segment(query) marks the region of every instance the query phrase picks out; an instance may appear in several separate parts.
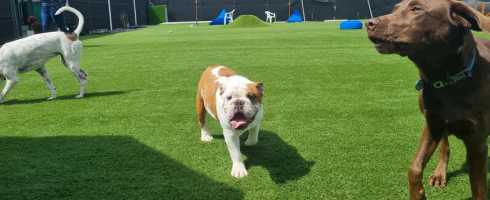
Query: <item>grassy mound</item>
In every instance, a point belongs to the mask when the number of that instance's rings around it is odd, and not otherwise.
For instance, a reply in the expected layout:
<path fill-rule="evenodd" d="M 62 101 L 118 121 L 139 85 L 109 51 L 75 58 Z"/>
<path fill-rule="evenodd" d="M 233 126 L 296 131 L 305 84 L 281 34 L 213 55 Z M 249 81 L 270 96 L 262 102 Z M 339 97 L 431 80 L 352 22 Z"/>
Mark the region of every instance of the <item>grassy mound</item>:
<path fill-rule="evenodd" d="M 240 15 L 235 21 L 227 26 L 227 27 L 238 28 L 246 28 L 261 27 L 265 27 L 269 25 L 265 23 L 265 22 L 253 15 Z"/>

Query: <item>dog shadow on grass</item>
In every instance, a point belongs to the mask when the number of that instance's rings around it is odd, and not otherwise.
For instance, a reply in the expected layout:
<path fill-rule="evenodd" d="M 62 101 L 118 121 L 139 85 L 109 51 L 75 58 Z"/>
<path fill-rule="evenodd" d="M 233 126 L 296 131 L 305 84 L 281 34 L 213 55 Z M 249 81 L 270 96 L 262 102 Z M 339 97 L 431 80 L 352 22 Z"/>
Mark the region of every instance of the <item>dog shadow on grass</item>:
<path fill-rule="evenodd" d="M 73 137 L 68 136 L 56 137 L 33 138 L 27 137 L 6 137 L 0 138 L 0 156 L 2 160 L 0 172 L 0 196 L 4 199 L 73 199 L 77 200 L 86 199 L 105 199 L 109 200 L 134 199 L 243 199 L 244 195 L 242 191 L 211 179 L 158 152 L 130 137 L 118 136 Z"/>
<path fill-rule="evenodd" d="M 447 173 L 447 180 L 448 182 L 453 178 L 465 175 L 468 176 L 469 174 L 469 167 L 468 162 L 466 159 L 465 162 L 461 165 L 459 169 Z M 488 165 L 488 173 L 490 173 L 490 165 Z M 488 145 L 490 146 L 490 141 L 487 141 Z M 490 194 L 490 186 L 489 188 L 489 196 Z M 489 161 L 490 162 L 490 157 L 488 158 L 487 158 Z M 450 161 L 449 164 L 450 165 L 451 165 Z M 465 151 L 466 153 L 466 150 Z"/>
<path fill-rule="evenodd" d="M 453 178 L 455 178 L 461 176 L 469 176 L 469 166 L 467 161 L 465 161 L 461 166 L 459 169 L 447 173 L 447 178 L 448 184 L 452 184 L 449 181 Z M 490 199 L 490 186 L 488 189 L 487 195 L 487 199 Z M 489 167 L 487 171 L 490 173 L 490 165 L 487 167 Z M 489 183 L 487 179 L 487 185 L 490 185 L 490 181 Z M 466 199 L 469 200 L 473 199 L 470 197 Z M 469 182 L 468 185 L 469 186 L 470 186 Z M 490 160 L 490 158 L 487 159 Z M 469 178 L 468 179 L 469 181 Z"/>
<path fill-rule="evenodd" d="M 78 99 L 74 97 L 78 94 L 68 95 L 58 96 L 56 99 L 52 100 L 47 100 L 47 97 L 43 98 L 31 99 L 16 99 L 8 100 L 2 104 L 0 104 L 1 105 L 9 105 L 30 104 L 34 104 L 48 102 L 52 101 L 69 100 L 80 100 L 88 98 L 93 98 L 109 96 L 114 96 L 123 95 L 131 92 L 135 90 L 128 90 L 126 91 L 112 91 L 96 92 L 92 92 L 86 93 L 84 97 L 79 99 Z"/>
<path fill-rule="evenodd" d="M 84 48 L 95 48 L 107 46 L 103 44 L 84 44 L 84 46 L 83 44 Z"/>
<path fill-rule="evenodd" d="M 289 181 L 297 180 L 308 174 L 315 163 L 314 161 L 307 161 L 299 154 L 296 148 L 288 144 L 277 135 L 279 134 L 266 130 L 261 130 L 259 134 L 259 143 L 253 146 L 245 146 L 243 143 L 248 135 L 249 134 L 243 134 L 241 140 L 241 152 L 248 158 L 245 161 L 245 165 L 249 168 L 255 166 L 262 166 L 268 170 L 273 181 L 277 184 L 283 184 Z M 214 138 L 223 138 L 221 134 Z"/>
<path fill-rule="evenodd" d="M 460 168 L 454 171 L 450 171 L 450 172 L 448 171 L 447 175 L 447 179 L 448 183 L 452 178 L 460 177 L 458 176 L 468 175 L 469 170 L 467 162 L 465 162 Z"/>

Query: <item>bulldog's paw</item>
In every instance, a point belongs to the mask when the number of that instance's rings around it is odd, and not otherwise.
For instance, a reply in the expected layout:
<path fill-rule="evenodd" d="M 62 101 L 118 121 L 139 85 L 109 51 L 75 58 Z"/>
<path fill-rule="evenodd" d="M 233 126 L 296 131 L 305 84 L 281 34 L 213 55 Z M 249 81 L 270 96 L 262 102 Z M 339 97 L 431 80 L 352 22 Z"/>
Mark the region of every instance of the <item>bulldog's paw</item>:
<path fill-rule="evenodd" d="M 84 97 L 84 95 L 82 94 L 78 94 L 80 95 L 75 96 L 75 98 L 79 99 Z"/>
<path fill-rule="evenodd" d="M 201 141 L 204 142 L 211 142 L 213 139 L 214 138 L 210 135 L 201 135 Z"/>
<path fill-rule="evenodd" d="M 252 146 L 257 144 L 258 142 L 258 140 L 257 139 L 251 138 L 249 137 L 245 142 L 244 144 L 247 146 Z"/>
<path fill-rule="evenodd" d="M 240 163 L 234 163 L 232 167 L 231 175 L 236 178 L 240 178 L 244 177 L 248 175 L 248 173 L 243 162 L 238 162 Z"/>
<path fill-rule="evenodd" d="M 53 100 L 57 98 L 57 96 L 51 96 L 46 100 L 50 101 L 48 100 Z"/>

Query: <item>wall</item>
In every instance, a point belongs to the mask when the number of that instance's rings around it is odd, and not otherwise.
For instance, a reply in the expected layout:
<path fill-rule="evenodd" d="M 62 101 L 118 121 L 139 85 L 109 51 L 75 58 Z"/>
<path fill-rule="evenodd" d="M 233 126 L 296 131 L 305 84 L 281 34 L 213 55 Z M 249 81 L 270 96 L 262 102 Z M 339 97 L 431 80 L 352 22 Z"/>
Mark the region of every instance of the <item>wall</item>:
<path fill-rule="evenodd" d="M 167 0 L 150 0 L 151 3 L 155 5 L 158 5 L 167 4 Z"/>
<path fill-rule="evenodd" d="M 198 12 L 199 20 L 210 20 L 216 17 L 220 10 L 225 8 L 229 10 L 236 9 L 236 16 L 243 14 L 251 14 L 256 16 L 265 20 L 264 10 L 269 10 L 276 13 L 279 20 L 283 21 L 288 18 L 290 11 L 289 2 L 291 2 L 291 9 L 300 9 L 301 5 L 299 0 L 198 0 Z M 328 19 L 342 19 L 367 18 L 370 16 L 366 0 L 304 0 L 306 16 L 306 20 L 322 21 Z M 167 0 L 170 21 L 190 21 L 195 20 L 195 0 Z M 399 0 L 371 0 L 374 15 L 381 15 L 389 12 L 392 8 Z"/>

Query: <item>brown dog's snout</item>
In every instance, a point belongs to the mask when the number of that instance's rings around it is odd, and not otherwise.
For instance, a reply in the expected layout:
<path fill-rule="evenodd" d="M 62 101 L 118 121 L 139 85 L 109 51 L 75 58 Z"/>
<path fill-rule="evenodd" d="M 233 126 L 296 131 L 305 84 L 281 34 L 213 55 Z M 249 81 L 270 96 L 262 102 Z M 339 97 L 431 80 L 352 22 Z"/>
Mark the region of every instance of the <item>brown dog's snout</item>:
<path fill-rule="evenodd" d="M 379 22 L 379 19 L 378 18 L 374 18 L 372 19 L 371 19 L 366 22 L 366 26 L 368 31 L 374 31 Z"/>

